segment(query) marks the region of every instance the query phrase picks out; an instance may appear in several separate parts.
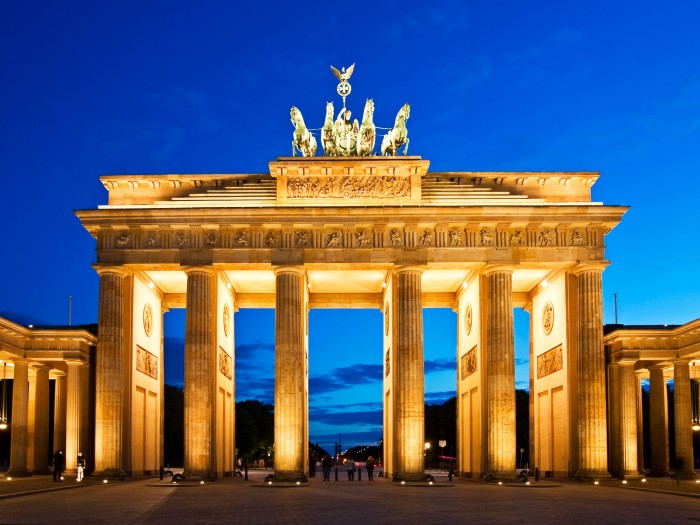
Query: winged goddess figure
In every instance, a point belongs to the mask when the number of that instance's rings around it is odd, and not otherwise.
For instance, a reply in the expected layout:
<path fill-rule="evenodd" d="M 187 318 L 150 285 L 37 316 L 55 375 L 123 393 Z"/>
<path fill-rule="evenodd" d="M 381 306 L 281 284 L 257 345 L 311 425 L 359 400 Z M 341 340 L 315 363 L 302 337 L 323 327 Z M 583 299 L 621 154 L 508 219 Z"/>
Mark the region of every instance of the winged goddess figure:
<path fill-rule="evenodd" d="M 339 81 L 337 88 L 338 93 L 343 99 L 345 105 L 345 97 L 351 93 L 351 87 L 348 81 L 352 74 L 354 70 L 355 64 L 350 65 L 347 69 L 343 66 L 340 71 L 332 65 L 330 66 L 332 71 Z"/>

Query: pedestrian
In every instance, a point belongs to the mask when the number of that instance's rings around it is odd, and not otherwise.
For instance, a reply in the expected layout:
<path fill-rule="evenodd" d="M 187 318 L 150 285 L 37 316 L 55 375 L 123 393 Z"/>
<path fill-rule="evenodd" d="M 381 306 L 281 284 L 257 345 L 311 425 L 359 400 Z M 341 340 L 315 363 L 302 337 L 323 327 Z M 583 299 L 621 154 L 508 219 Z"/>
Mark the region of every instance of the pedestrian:
<path fill-rule="evenodd" d="M 330 481 L 330 473 L 332 464 L 330 456 L 327 454 L 323 456 L 322 461 L 323 477 L 323 481 Z"/>
<path fill-rule="evenodd" d="M 374 458 L 370 455 L 367 460 L 366 464 L 366 468 L 368 476 L 368 481 L 373 481 L 373 472 L 375 464 L 375 462 Z"/>
<path fill-rule="evenodd" d="M 347 462 L 347 466 L 348 480 L 350 481 L 354 481 L 355 466 L 355 462 L 352 457 L 350 457 Z"/>
<path fill-rule="evenodd" d="M 62 481 L 61 478 L 61 473 L 63 469 L 64 461 L 63 454 L 61 450 L 56 450 L 53 456 L 53 481 L 58 482 Z"/>
<path fill-rule="evenodd" d="M 79 452 L 77 458 L 77 480 L 78 482 L 82 481 L 82 480 L 84 476 L 84 470 L 86 465 L 86 461 L 84 457 L 82 452 Z"/>

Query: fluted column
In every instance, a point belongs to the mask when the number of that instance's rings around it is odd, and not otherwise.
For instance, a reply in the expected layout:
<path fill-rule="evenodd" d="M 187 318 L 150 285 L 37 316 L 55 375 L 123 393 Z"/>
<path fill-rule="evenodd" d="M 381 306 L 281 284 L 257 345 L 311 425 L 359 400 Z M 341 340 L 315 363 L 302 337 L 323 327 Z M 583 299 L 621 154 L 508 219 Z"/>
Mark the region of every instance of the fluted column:
<path fill-rule="evenodd" d="M 213 427 L 214 423 L 216 356 L 215 340 L 216 336 L 215 311 L 215 271 L 210 267 L 192 267 L 186 269 L 187 279 L 186 327 L 185 344 L 185 427 L 184 476 L 191 478 L 211 478 L 216 476 L 216 469 Z"/>
<path fill-rule="evenodd" d="M 618 365 L 619 393 L 619 409 L 618 413 L 620 437 L 620 471 L 618 475 L 628 478 L 639 476 L 637 441 L 637 378 L 634 371 L 635 361 L 620 361 Z"/>
<path fill-rule="evenodd" d="M 30 472 L 34 470 L 34 441 L 35 407 L 36 385 L 36 376 L 31 369 L 28 378 L 28 382 L 29 386 L 28 391 L 27 414 L 27 468 Z"/>
<path fill-rule="evenodd" d="M 691 425 L 692 419 L 689 361 L 685 360 L 673 360 L 674 370 L 674 416 L 675 438 L 675 453 L 676 463 L 673 470 L 680 471 L 681 477 L 688 479 L 695 478 L 694 463 L 693 438 Z"/>
<path fill-rule="evenodd" d="M 16 359 L 14 363 L 12 406 L 10 466 L 8 475 L 17 477 L 30 475 L 27 465 L 28 431 L 28 410 L 29 392 L 28 369 L 28 361 L 23 359 Z"/>
<path fill-rule="evenodd" d="M 645 473 L 644 433 L 644 425 L 642 383 L 644 373 L 636 370 L 635 375 L 636 416 L 637 442 L 637 464 L 639 473 Z"/>
<path fill-rule="evenodd" d="M 276 279 L 275 349 L 274 433 L 275 447 L 274 480 L 279 481 L 296 481 L 301 480 L 306 469 L 305 458 L 306 443 L 304 439 L 308 418 L 306 406 L 305 367 L 305 336 L 304 331 L 306 311 L 305 298 L 305 270 L 301 267 L 275 267 L 274 271 Z"/>
<path fill-rule="evenodd" d="M 87 397 L 85 377 L 87 373 L 87 366 L 80 361 L 68 361 L 66 415 L 66 442 L 65 455 L 66 461 L 65 470 L 69 473 L 77 473 L 76 459 L 79 452 L 85 452 L 87 448 L 88 423 L 87 418 Z"/>
<path fill-rule="evenodd" d="M 577 363 L 577 387 L 579 452 L 577 477 L 582 479 L 608 477 L 607 464 L 608 459 L 607 442 L 606 396 L 605 379 L 605 362 L 603 340 L 602 283 L 603 266 L 583 265 L 574 270 L 578 282 Z"/>
<path fill-rule="evenodd" d="M 394 481 L 415 481 L 424 479 L 424 363 L 421 285 L 422 268 L 408 266 L 395 269 L 395 302 L 396 312 L 394 318 L 396 324 L 395 339 L 394 403 L 393 407 L 394 417 L 395 464 Z"/>
<path fill-rule="evenodd" d="M 664 367 L 660 365 L 650 367 L 650 420 L 651 476 L 668 476 L 668 460 L 667 421 L 668 423 L 666 381 L 664 377 Z"/>
<path fill-rule="evenodd" d="M 65 451 L 66 423 L 66 374 L 61 371 L 54 371 L 55 378 L 54 401 L 54 436 L 53 443 L 54 451 L 57 450 Z"/>
<path fill-rule="evenodd" d="M 34 418 L 33 452 L 34 456 L 32 473 L 40 474 L 49 472 L 49 392 L 49 374 L 50 368 L 40 366 L 36 368 L 35 389 Z"/>
<path fill-rule="evenodd" d="M 123 418 L 127 392 L 125 392 L 125 361 L 127 349 L 125 347 L 124 280 L 128 273 L 122 268 L 97 268 L 100 278 L 98 324 L 98 340 L 96 356 L 95 419 L 95 465 L 96 473 L 102 476 L 122 476 L 126 474 L 123 463 L 124 458 L 123 449 L 129 442 L 124 440 L 123 431 L 124 423 Z"/>
<path fill-rule="evenodd" d="M 486 328 L 485 333 L 487 416 L 487 471 L 489 478 L 495 479 L 513 477 L 516 466 L 515 370 L 512 289 L 512 268 L 503 266 L 493 266 L 485 268 L 486 284 Z"/>

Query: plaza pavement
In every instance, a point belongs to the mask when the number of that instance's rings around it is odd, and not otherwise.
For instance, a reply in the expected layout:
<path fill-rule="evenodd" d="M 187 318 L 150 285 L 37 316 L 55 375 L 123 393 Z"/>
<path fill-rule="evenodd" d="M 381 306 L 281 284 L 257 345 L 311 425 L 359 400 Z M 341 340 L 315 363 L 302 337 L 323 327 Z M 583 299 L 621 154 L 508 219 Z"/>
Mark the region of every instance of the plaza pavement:
<path fill-rule="evenodd" d="M 379 477 L 369 483 L 364 475 L 362 482 L 348 482 L 344 471 L 339 473 L 339 481 L 322 482 L 320 477 L 312 478 L 307 486 L 264 486 L 263 477 L 269 472 L 252 470 L 247 481 L 240 478 L 229 478 L 204 485 L 161 482 L 156 478 L 104 483 L 99 478 L 86 478 L 81 484 L 70 478 L 55 484 L 48 475 L 8 481 L 0 478 L 0 524 L 86 523 L 135 524 L 165 523 L 304 524 L 336 523 L 407 524 L 476 523 L 483 524 L 600 524 L 649 523 L 679 524 L 700 522 L 700 484 L 685 481 L 679 485 L 672 480 L 634 481 L 624 485 L 617 481 L 599 484 L 572 482 L 531 481 L 531 485 L 515 484 L 498 485 L 458 480 L 450 483 L 444 475 L 438 475 L 433 486 L 399 486 Z"/>

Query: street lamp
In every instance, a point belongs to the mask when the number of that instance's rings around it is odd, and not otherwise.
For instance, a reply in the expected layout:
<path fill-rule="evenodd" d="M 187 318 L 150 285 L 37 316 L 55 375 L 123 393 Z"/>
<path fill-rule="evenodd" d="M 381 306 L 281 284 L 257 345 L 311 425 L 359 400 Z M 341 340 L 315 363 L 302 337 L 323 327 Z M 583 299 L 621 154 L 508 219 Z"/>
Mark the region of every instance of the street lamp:
<path fill-rule="evenodd" d="M 6 362 L 3 362 L 3 374 L 2 397 L 2 402 L 0 416 L 0 430 L 4 430 L 8 428 L 7 413 L 7 390 L 6 386 L 7 382 L 6 375 Z"/>
<path fill-rule="evenodd" d="M 520 452 L 520 467 L 522 470 L 523 459 L 522 461 L 524 450 L 525 449 L 521 447 L 519 450 Z"/>

